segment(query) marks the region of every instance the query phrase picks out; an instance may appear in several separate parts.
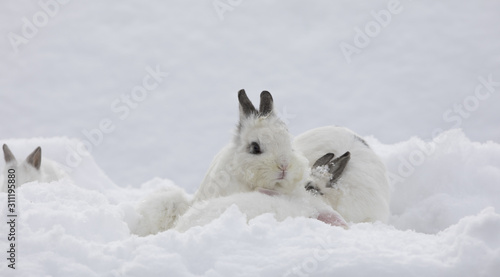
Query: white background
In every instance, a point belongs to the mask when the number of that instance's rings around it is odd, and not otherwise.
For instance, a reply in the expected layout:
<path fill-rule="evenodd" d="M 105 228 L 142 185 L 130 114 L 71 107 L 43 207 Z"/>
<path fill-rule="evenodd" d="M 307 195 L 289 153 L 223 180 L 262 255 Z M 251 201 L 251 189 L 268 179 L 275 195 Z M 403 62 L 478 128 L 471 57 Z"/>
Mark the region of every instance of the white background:
<path fill-rule="evenodd" d="M 496 276 L 500 270 L 500 127 L 500 86 L 481 90 L 483 101 L 474 96 L 480 77 L 500 82 L 500 2 L 492 0 L 472 1 L 401 1 L 384 28 L 377 24 L 373 15 L 387 9 L 389 1 L 294 1 L 220 0 L 235 5 L 220 16 L 210 0 L 204 1 L 71 1 L 56 8 L 19 46 L 10 41 L 35 21 L 43 20 L 44 10 L 37 1 L 9 0 L 0 2 L 0 143 L 7 143 L 20 161 L 40 144 L 45 157 L 64 164 L 75 142 L 60 136 L 89 141 L 83 133 L 98 128 L 102 121 L 110 121 L 114 129 L 94 145 L 68 178 L 51 183 L 31 182 L 16 190 L 20 215 L 18 225 L 17 272 L 6 267 L 8 224 L 0 223 L 0 276 L 237 276 L 375 276 Z M 156 195 L 158 188 L 182 187 L 191 194 L 196 190 L 213 156 L 230 140 L 238 119 L 237 91 L 243 87 L 255 104 L 261 91 L 268 90 L 274 95 L 276 109 L 295 135 L 315 127 L 334 124 L 348 127 L 362 135 L 380 156 L 392 177 L 391 215 L 388 223 L 351 223 L 349 231 L 307 218 L 289 218 L 279 223 L 269 213 L 249 221 L 233 206 L 210 224 L 181 233 L 171 230 L 145 238 L 132 234 L 140 216 L 135 210 L 145 196 Z M 148 67 L 170 73 L 122 121 L 111 105 L 128 95 L 148 77 Z M 357 30 L 368 27 L 375 28 L 368 44 L 356 45 Z M 346 58 L 339 45 L 359 46 L 358 52 Z M 444 132 L 437 144 L 431 141 L 437 129 L 463 128 Z M 6 214 L 7 193 L 0 193 L 0 214 Z M 469 109 L 459 115 L 453 110 L 464 103 Z"/>
<path fill-rule="evenodd" d="M 82 131 L 97 128 L 101 119 L 110 118 L 116 128 L 91 152 L 108 175 L 120 186 L 137 185 L 154 177 L 169 178 L 192 193 L 197 188 L 213 156 L 229 141 L 238 117 L 237 91 L 243 87 L 255 103 L 261 90 L 268 90 L 273 94 L 278 112 L 286 115 L 291 133 L 295 135 L 311 128 L 326 125 L 347 126 L 362 135 L 372 135 L 384 143 L 394 143 L 416 136 L 429 141 L 435 128 L 447 130 L 457 122 L 443 119 L 443 114 L 473 94 L 480 76 L 492 75 L 493 80 L 500 82 L 500 5 L 499 1 L 399 1 L 398 14 L 393 14 L 387 27 L 383 27 L 358 54 L 353 54 L 349 64 L 339 46 L 343 41 L 354 46 L 355 28 L 364 29 L 374 18 L 370 13 L 387 9 L 388 1 L 231 1 L 239 5 L 219 16 L 211 1 L 68 1 L 24 44 L 13 47 L 8 34 L 22 35 L 23 16 L 33 23 L 34 14 L 44 10 L 34 1 L 2 1 L 0 9 L 0 118 L 0 139 L 64 136 L 86 139 Z M 458 125 L 473 142 L 500 141 L 499 114 L 500 92 L 496 91 Z M 142 83 L 148 66 L 170 73 L 123 122 L 111 108 L 111 103 Z"/>

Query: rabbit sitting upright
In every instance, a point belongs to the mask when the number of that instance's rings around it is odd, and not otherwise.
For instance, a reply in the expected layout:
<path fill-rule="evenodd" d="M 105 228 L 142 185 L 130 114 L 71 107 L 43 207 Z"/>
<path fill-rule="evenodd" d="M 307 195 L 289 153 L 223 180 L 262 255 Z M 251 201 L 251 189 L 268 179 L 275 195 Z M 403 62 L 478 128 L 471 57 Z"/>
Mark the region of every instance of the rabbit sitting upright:
<path fill-rule="evenodd" d="M 240 90 L 238 94 L 240 106 L 240 118 L 236 133 L 232 142 L 220 151 L 213 160 L 206 175 L 194 197 L 194 202 L 228 195 L 236 193 L 254 191 L 260 188 L 274 190 L 281 193 L 293 191 L 308 175 L 307 159 L 293 150 L 292 139 L 284 122 L 280 120 L 274 111 L 273 98 L 269 92 L 263 91 L 260 96 L 261 100 L 259 110 L 256 110 L 252 103 L 248 98 L 244 90 Z"/>
<path fill-rule="evenodd" d="M 233 142 L 228 145 L 219 152 L 212 162 L 206 175 L 192 201 L 189 201 L 187 195 L 181 189 L 172 189 L 146 197 L 140 204 L 137 210 L 140 217 L 139 229 L 135 232 L 140 235 L 154 234 L 171 228 L 190 206 L 192 210 L 202 205 L 204 201 L 229 195 L 260 190 L 265 191 L 271 191 L 276 194 L 292 192 L 298 187 L 303 188 L 304 180 L 309 176 L 309 171 L 305 157 L 297 154 L 292 147 L 292 140 L 286 126 L 277 116 L 274 112 L 273 99 L 270 93 L 266 91 L 261 92 L 261 101 L 259 110 L 257 111 L 247 96 L 244 90 L 240 90 L 238 96 L 240 107 L 240 119 Z M 220 200 L 220 204 L 213 204 L 212 207 L 223 206 L 234 201 L 237 197 L 226 200 Z M 252 197 L 259 198 L 264 198 L 268 196 L 260 192 Z M 242 203 L 250 203 L 243 200 L 248 195 L 244 194 L 241 198 Z M 205 220 L 210 220 L 211 216 L 207 215 Z M 201 210 L 199 214 L 202 218 L 203 214 Z"/>
<path fill-rule="evenodd" d="M 52 182 L 63 178 L 68 175 L 52 161 L 45 158 L 42 164 L 42 151 L 41 147 L 37 147 L 22 163 L 18 163 L 15 157 L 12 153 L 7 144 L 3 144 L 3 149 L 5 162 L 4 177 L 2 191 L 6 193 L 8 186 L 8 179 L 9 171 L 15 170 L 16 181 L 15 184 L 16 188 L 26 183 L 34 181 L 45 182 Z"/>

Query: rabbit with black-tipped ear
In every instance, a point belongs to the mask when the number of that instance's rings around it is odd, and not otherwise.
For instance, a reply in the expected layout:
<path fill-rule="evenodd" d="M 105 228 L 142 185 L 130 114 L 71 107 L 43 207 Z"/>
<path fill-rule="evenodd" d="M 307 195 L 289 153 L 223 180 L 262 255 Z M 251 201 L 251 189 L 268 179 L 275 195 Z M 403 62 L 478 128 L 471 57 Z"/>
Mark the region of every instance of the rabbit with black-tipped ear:
<path fill-rule="evenodd" d="M 198 202 L 187 210 L 176 222 L 174 229 L 182 232 L 196 226 L 202 226 L 207 224 L 219 217 L 229 208 L 234 205 L 246 216 L 248 221 L 249 220 L 263 214 L 269 213 L 273 214 L 276 220 L 282 221 L 290 217 L 303 217 L 316 219 L 332 226 L 339 226 L 348 230 L 348 225 L 341 215 L 336 211 L 322 198 L 320 188 L 316 186 L 326 181 L 322 173 L 325 165 L 332 161 L 334 154 L 328 153 L 317 161 L 312 167 L 312 173 L 306 180 L 306 187 L 301 186 L 297 186 L 295 190 L 281 193 L 275 190 L 260 188 L 255 191 L 238 193 L 222 197 L 214 198 Z M 337 159 L 339 166 L 332 166 L 336 168 L 333 173 L 335 177 L 340 177 L 342 174 L 341 164 L 348 162 L 348 153 Z"/>
<path fill-rule="evenodd" d="M 253 191 L 260 188 L 274 190 L 280 192 L 293 191 L 308 175 L 309 171 L 306 159 L 295 151 L 292 144 L 292 138 L 284 122 L 280 120 L 274 111 L 273 98 L 269 92 L 263 91 L 260 96 L 261 100 L 259 110 L 257 110 L 247 96 L 244 90 L 239 90 L 238 95 L 240 107 L 240 117 L 237 129 L 233 141 L 219 152 L 212 162 L 206 175 L 194 197 L 194 201 L 198 201 L 243 192 Z"/>
<path fill-rule="evenodd" d="M 373 222 L 377 221 L 386 222 L 389 216 L 390 189 L 385 166 L 378 156 L 361 137 L 352 131 L 343 127 L 328 126 L 314 129 L 297 136 L 294 141 L 295 147 L 308 159 L 310 164 L 317 163 L 316 169 L 313 169 L 312 175 L 316 178 L 315 186 L 310 185 L 309 190 L 320 192 L 325 200 L 349 222 Z"/>
<path fill-rule="evenodd" d="M 340 178 L 350 159 L 350 152 L 345 152 L 341 157 L 335 157 L 335 154 L 331 153 L 326 154 L 317 160 L 312 167 L 311 172 L 310 178 L 309 182 L 305 185 L 306 190 L 315 195 L 323 195 L 321 188 L 329 187 L 333 187 Z"/>
<path fill-rule="evenodd" d="M 5 162 L 4 175 L 4 179 L 2 189 L 5 193 L 7 191 L 8 173 L 9 169 L 14 169 L 16 178 L 16 188 L 26 183 L 34 181 L 47 182 L 55 181 L 63 178 L 67 176 L 65 172 L 56 165 L 53 161 L 46 159 L 42 160 L 42 150 L 40 146 L 35 149 L 25 160 L 19 163 L 7 145 L 4 143 L 3 148 Z"/>

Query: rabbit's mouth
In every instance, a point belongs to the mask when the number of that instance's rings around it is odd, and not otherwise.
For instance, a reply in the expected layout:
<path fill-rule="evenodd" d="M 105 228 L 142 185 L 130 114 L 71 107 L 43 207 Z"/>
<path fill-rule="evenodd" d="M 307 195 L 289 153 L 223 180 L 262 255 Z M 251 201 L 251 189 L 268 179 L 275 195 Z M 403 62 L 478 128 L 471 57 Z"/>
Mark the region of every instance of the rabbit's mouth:
<path fill-rule="evenodd" d="M 286 178 L 287 174 L 287 172 L 285 171 L 281 171 L 283 172 L 280 172 L 278 177 L 277 180 L 284 180 Z"/>
<path fill-rule="evenodd" d="M 287 187 L 290 181 L 289 174 L 290 173 L 286 171 L 282 171 L 278 173 L 276 178 L 274 182 L 275 182 L 275 187 Z"/>
<path fill-rule="evenodd" d="M 285 178 L 286 179 L 276 180 L 272 188 L 267 188 L 270 189 L 270 190 L 278 192 L 279 194 L 291 192 L 289 191 L 293 190 L 293 186 L 291 185 L 290 181 Z"/>
<path fill-rule="evenodd" d="M 279 169 L 278 176 L 277 181 L 284 180 L 287 178 L 288 168 L 288 164 L 282 164 L 277 168 Z"/>

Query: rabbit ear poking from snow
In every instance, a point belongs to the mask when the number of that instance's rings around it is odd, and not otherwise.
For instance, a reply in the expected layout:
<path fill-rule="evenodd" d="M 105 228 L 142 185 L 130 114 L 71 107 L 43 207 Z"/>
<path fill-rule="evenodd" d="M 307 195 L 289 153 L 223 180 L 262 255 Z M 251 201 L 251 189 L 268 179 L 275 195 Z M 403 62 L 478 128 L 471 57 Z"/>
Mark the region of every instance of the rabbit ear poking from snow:
<path fill-rule="evenodd" d="M 274 108 L 272 95 L 267 91 L 263 91 L 260 96 L 261 99 L 259 111 L 260 116 L 267 116 L 273 113 L 273 110 Z"/>
<path fill-rule="evenodd" d="M 40 169 L 41 163 L 41 148 L 39 145 L 26 159 L 27 163 L 31 165 L 38 170 Z"/>
<path fill-rule="evenodd" d="M 335 155 L 332 153 L 327 153 L 316 161 L 312 167 L 312 169 L 323 166 L 327 165 L 333 159 Z"/>
<path fill-rule="evenodd" d="M 251 116 L 252 115 L 257 115 L 258 113 L 254 106 L 247 96 L 245 91 L 246 90 L 242 89 L 238 92 L 238 97 L 240 105 L 240 121 Z"/>
<path fill-rule="evenodd" d="M 6 163 L 12 162 L 16 162 L 16 158 L 15 157 L 12 153 L 8 146 L 5 143 L 3 146 L 4 158 Z"/>
<path fill-rule="evenodd" d="M 346 152 L 346 153 L 339 157 L 334 159 L 329 162 L 328 166 L 328 170 L 332 175 L 332 176 L 329 182 L 326 186 L 328 187 L 332 187 L 341 176 L 347 165 L 350 159 L 350 152 Z"/>

